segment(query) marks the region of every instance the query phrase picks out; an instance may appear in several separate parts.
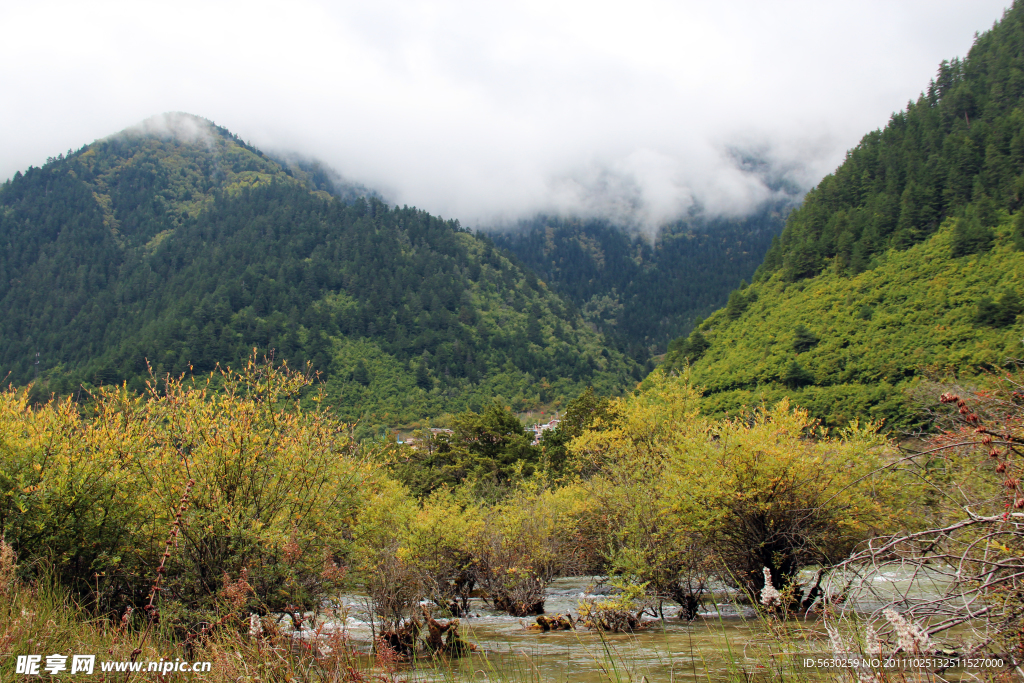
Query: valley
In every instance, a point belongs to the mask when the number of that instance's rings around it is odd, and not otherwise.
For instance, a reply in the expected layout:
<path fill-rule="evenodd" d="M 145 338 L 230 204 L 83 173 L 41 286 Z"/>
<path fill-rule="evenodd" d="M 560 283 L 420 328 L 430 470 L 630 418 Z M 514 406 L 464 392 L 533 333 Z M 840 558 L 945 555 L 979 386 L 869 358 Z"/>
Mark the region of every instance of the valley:
<path fill-rule="evenodd" d="M 168 113 L 17 172 L 0 191 L 0 679 L 35 675 L 45 653 L 105 653 L 118 662 L 208 661 L 211 681 L 286 683 L 587 680 L 864 681 L 1019 680 L 1024 674 L 1024 339 L 1024 4 L 1017 3 L 959 59 L 942 62 L 932 83 L 807 192 L 748 172 L 758 158 L 728 170 L 758 198 L 742 216 L 690 206 L 654 231 L 583 214 L 541 212 L 490 232 L 402 204 L 313 160 L 266 152 L 192 113 Z M 961 658 L 988 662 L 983 672 L 959 668 Z M 46 666 L 61 672 L 65 654 L 52 654 Z"/>

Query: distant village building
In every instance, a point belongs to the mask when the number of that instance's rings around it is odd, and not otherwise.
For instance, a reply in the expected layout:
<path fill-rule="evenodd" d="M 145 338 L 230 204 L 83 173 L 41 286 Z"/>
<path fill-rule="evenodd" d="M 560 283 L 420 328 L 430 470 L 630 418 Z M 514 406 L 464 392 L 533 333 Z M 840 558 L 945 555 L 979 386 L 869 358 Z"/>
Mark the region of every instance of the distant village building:
<path fill-rule="evenodd" d="M 417 450 L 422 446 L 422 439 L 412 435 L 405 437 L 399 436 L 397 440 L 399 444 L 403 444 Z M 443 434 L 445 435 L 449 435 L 453 434 L 453 430 L 446 428 L 429 428 L 430 437 L 432 438 Z"/>
<path fill-rule="evenodd" d="M 538 445 L 544 431 L 557 428 L 557 427 L 561 420 L 553 419 L 547 423 L 535 425 L 532 429 L 534 436 L 532 443 L 532 445 Z"/>

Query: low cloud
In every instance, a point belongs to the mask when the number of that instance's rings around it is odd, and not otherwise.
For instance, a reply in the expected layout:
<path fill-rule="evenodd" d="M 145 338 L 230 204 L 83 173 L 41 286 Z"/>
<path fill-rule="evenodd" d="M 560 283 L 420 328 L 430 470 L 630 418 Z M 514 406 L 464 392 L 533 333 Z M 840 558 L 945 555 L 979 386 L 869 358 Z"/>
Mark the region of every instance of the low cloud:
<path fill-rule="evenodd" d="M 709 3 L 644 0 L 627 4 L 558 1 L 493 4 L 451 0 L 363 3 L 301 0 L 285 5 L 265 1 L 146 4 L 102 1 L 9 3 L 0 8 L 0 21 L 13 29 L 0 46 L 0 127 L 0 178 L 166 111 L 185 111 L 207 118 L 270 152 L 288 150 L 316 158 L 400 204 L 415 205 L 472 226 L 487 226 L 545 210 L 600 215 L 646 229 L 699 207 L 714 214 L 738 215 L 771 198 L 805 191 L 842 161 L 845 151 L 925 88 L 942 59 L 966 55 L 975 31 L 987 30 L 1001 15 L 1004 0 L 835 3 L 812 1 Z"/>
<path fill-rule="evenodd" d="M 141 122 L 125 130 L 123 134 L 152 136 L 164 139 L 175 139 L 184 143 L 201 143 L 208 147 L 213 147 L 214 135 L 210 123 L 204 119 L 183 112 L 165 112 L 148 118 Z"/>
<path fill-rule="evenodd" d="M 686 161 L 644 147 L 609 164 L 594 164 L 550 181 L 550 204 L 544 207 L 545 212 L 605 218 L 614 223 L 652 235 L 662 224 L 682 216 L 698 212 L 714 215 L 741 216 L 786 192 L 770 188 L 761 173 L 762 166 L 773 167 L 771 158 L 759 157 L 756 169 L 723 154 L 691 166 Z M 799 195 L 799 188 L 795 188 L 789 195 Z"/>

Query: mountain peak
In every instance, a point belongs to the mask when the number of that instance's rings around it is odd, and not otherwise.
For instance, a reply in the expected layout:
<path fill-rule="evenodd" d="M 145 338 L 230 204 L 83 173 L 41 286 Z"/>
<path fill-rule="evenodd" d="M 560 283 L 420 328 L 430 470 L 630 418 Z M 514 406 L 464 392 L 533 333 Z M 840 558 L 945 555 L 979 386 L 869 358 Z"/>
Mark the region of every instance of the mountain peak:
<path fill-rule="evenodd" d="M 193 114 L 187 114 L 183 112 L 167 112 L 149 118 L 134 126 L 127 128 L 127 132 L 164 138 L 171 137 L 178 139 L 184 142 L 194 142 L 211 137 L 214 132 L 213 122 Z"/>
<path fill-rule="evenodd" d="M 167 112 L 152 116 L 137 124 L 128 128 L 117 135 L 140 136 L 154 137 L 165 140 L 172 139 L 186 143 L 204 142 L 211 145 L 215 136 L 231 136 L 226 130 L 216 126 L 211 121 L 195 115 L 183 112 Z"/>

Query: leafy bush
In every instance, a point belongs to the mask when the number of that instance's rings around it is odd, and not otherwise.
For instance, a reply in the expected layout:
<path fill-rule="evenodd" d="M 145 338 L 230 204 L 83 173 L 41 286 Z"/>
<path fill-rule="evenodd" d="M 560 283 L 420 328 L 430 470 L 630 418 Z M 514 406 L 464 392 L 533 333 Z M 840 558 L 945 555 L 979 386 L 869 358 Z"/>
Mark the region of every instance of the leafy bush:
<path fill-rule="evenodd" d="M 610 632 L 631 632 L 641 627 L 643 614 L 648 613 L 652 616 L 656 616 L 656 612 L 648 591 L 648 585 L 631 583 L 614 577 L 610 583 L 616 591 L 614 597 L 603 599 L 585 599 L 579 601 L 579 622 L 589 629 Z"/>
<path fill-rule="evenodd" d="M 572 456 L 587 463 L 585 469 L 595 474 L 584 484 L 601 525 L 595 530 L 605 548 L 608 570 L 644 584 L 659 598 L 677 600 L 688 612 L 700 598 L 711 572 L 754 595 L 764 586 L 763 567 L 769 567 L 776 586 L 792 584 L 799 570 L 813 564 L 828 565 L 842 560 L 859 541 L 895 524 L 900 492 L 894 478 L 872 476 L 889 458 L 884 440 L 856 423 L 836 438 L 820 431 L 805 411 L 791 408 L 787 400 L 734 421 L 701 417 L 699 393 L 685 382 L 656 372 L 641 395 L 614 401 L 615 423 L 601 430 L 590 430 L 571 443 Z"/>
<path fill-rule="evenodd" d="M 682 514 L 700 520 L 703 533 L 727 569 L 722 578 L 755 596 L 764 585 L 763 568 L 769 568 L 775 586 L 784 588 L 791 584 L 800 570 L 811 565 L 829 566 L 843 560 L 859 542 L 903 522 L 902 500 L 911 494 L 893 473 L 873 474 L 892 459 L 884 440 L 875 434 L 875 426 L 854 424 L 836 436 L 817 431 L 817 425 L 804 410 L 792 409 L 785 399 L 772 408 L 761 408 L 742 420 L 716 422 L 712 428 L 715 439 L 692 431 L 673 448 L 670 468 L 672 485 Z"/>
<path fill-rule="evenodd" d="M 85 421 L 72 400 L 53 401 L 36 410 L 28 405 L 28 391 L 10 388 L 0 394 L 0 537 L 5 537 L 22 559 L 23 573 L 38 567 L 40 559 L 52 563 L 57 579 L 81 592 L 88 591 L 95 574 L 113 576 L 137 569 L 130 556 L 141 539 L 136 538 L 140 519 L 147 515 L 147 506 L 136 490 L 137 472 L 125 465 L 134 454 L 130 440 L 123 440 L 124 428 L 132 429 L 131 421 L 123 425 L 103 420 Z M 142 588 L 134 585 L 128 593 L 139 595 Z"/>
<path fill-rule="evenodd" d="M 163 611 L 183 618 L 212 609 L 225 581 L 245 572 L 260 604 L 270 609 L 308 609 L 335 583 L 350 548 L 349 535 L 359 504 L 358 492 L 373 479 L 373 468 L 359 458 L 346 426 L 321 409 L 303 410 L 297 404 L 299 393 L 311 384 L 310 376 L 250 360 L 240 372 L 228 370 L 204 383 L 168 377 L 161 385 L 151 380 L 145 396 L 135 396 L 123 389 L 100 390 L 94 395 L 90 417 L 68 402 L 52 402 L 37 409 L 27 408 L 24 392 L 7 391 L 0 400 L 4 419 L 0 442 L 8 453 L 1 481 L 0 528 L 24 560 L 45 559 L 53 564 L 60 580 L 80 594 L 99 590 L 90 600 L 109 609 L 141 604 L 148 594 L 170 530 L 176 528 L 161 590 Z M 188 503 L 176 518 L 186 487 L 192 485 Z"/>
<path fill-rule="evenodd" d="M 483 521 L 470 541 L 479 583 L 494 607 L 516 616 L 523 616 L 542 613 L 546 586 L 556 577 L 576 574 L 585 563 L 578 531 L 578 520 L 584 516 L 585 505 L 581 500 L 581 491 L 572 485 L 551 491 L 540 488 L 540 481 L 525 483 L 505 500 L 484 512 Z"/>
<path fill-rule="evenodd" d="M 467 612 L 470 594 L 477 585 L 479 564 L 471 549 L 470 540 L 478 536 L 484 523 L 483 512 L 479 506 L 461 500 L 446 488 L 442 488 L 423 501 L 421 507 L 409 521 L 408 533 L 401 550 L 401 555 L 415 566 L 423 596 L 457 616 Z"/>

